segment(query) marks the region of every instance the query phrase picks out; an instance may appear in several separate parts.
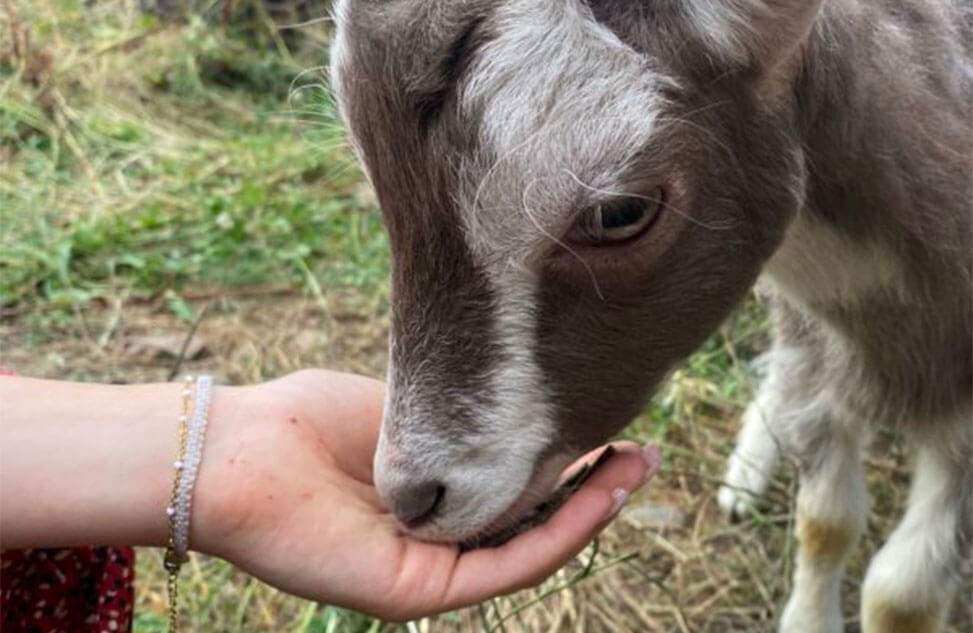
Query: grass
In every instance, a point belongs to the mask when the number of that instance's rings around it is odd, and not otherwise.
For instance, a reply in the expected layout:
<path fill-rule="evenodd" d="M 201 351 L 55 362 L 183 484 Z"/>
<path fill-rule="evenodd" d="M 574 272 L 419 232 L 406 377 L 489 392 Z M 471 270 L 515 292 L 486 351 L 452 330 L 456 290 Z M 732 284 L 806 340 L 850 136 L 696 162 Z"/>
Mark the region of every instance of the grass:
<path fill-rule="evenodd" d="M 323 366 L 381 376 L 386 359 L 389 254 L 379 212 L 345 144 L 320 67 L 326 62 L 327 22 L 315 21 L 300 29 L 279 30 L 257 3 L 239 1 L 228 15 L 222 1 L 199 2 L 185 20 L 166 21 L 138 12 L 135 0 L 38 0 L 20 4 L 7 2 L 0 38 L 0 325 L 3 364 L 37 376 L 124 382 L 167 379 L 188 332 L 198 325 L 186 367 L 234 384 L 256 381 L 307 366 Z M 183 578 L 183 619 L 198 632 L 406 633 L 677 631 L 681 633 L 770 632 L 788 590 L 792 556 L 793 468 L 785 467 L 760 511 L 739 525 L 727 525 L 714 509 L 714 496 L 742 409 L 755 387 L 753 361 L 767 345 L 766 312 L 754 297 L 684 365 L 624 436 L 663 445 L 666 465 L 653 487 L 637 496 L 597 543 L 541 587 L 469 609 L 405 625 L 390 625 L 356 613 L 289 597 L 242 574 L 223 561 L 195 556 Z M 846 581 L 846 611 L 854 631 L 858 585 L 867 560 L 902 511 L 906 491 L 908 455 L 897 438 L 882 436 L 870 464 L 869 481 L 876 511 Z M 164 576 L 158 551 L 139 550 L 136 632 L 165 631 Z M 970 601 L 958 605 L 950 633 L 963 632 Z"/>
<path fill-rule="evenodd" d="M 303 70 L 324 53 L 309 53 L 304 62 L 254 46 L 197 18 L 180 28 L 110 10 L 111 4 L 101 4 L 94 15 L 72 2 L 40 4 L 19 13 L 22 33 L 32 32 L 31 49 L 0 67 L 6 85 L 0 97 L 0 130 L 7 163 L 0 185 L 2 237 L 0 308 L 25 312 L 41 304 L 47 312 L 80 310 L 126 291 L 136 300 L 189 284 L 225 288 L 258 285 L 351 285 L 373 293 L 387 275 L 387 251 L 378 214 L 362 190 L 357 170 L 344 151 L 329 95 L 317 72 Z"/>

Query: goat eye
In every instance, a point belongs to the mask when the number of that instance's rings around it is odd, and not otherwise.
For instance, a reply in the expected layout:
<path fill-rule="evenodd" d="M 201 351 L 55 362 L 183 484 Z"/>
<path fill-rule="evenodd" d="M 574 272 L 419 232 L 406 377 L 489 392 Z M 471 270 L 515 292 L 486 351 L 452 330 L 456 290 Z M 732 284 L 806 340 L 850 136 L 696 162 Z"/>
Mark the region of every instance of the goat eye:
<path fill-rule="evenodd" d="M 640 234 L 649 227 L 662 208 L 662 193 L 661 189 L 653 193 L 652 198 L 631 198 L 612 203 L 602 204 L 587 210 L 578 218 L 570 234 L 572 241 L 593 245 L 601 245 L 614 243 L 630 239 Z"/>

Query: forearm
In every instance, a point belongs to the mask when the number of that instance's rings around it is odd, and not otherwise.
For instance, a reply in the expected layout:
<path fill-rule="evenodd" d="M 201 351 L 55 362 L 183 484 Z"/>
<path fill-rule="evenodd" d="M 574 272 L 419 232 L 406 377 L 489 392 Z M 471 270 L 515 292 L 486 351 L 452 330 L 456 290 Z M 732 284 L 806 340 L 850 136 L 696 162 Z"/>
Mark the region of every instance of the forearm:
<path fill-rule="evenodd" d="M 46 547 L 109 544 L 163 545 L 169 531 L 164 511 L 170 495 L 178 438 L 178 418 L 181 400 L 179 383 L 132 386 L 95 385 L 17 378 L 0 379 L 0 548 Z"/>

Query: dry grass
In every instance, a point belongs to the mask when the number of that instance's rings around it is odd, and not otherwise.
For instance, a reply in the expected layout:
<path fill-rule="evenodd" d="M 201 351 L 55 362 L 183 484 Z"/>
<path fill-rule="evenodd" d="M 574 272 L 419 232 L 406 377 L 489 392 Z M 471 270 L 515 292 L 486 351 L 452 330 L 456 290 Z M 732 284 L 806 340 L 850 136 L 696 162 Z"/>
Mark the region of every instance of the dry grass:
<path fill-rule="evenodd" d="M 647 490 L 635 496 L 617 522 L 599 539 L 597 557 L 590 563 L 591 548 L 542 587 L 472 609 L 415 623 L 410 631 L 459 632 L 504 631 L 508 633 L 658 631 L 687 633 L 770 632 L 788 590 L 794 542 L 789 530 L 793 515 L 794 472 L 786 466 L 771 490 L 761 514 L 744 523 L 730 526 L 717 512 L 714 497 L 745 394 L 731 398 L 718 395 L 718 386 L 686 372 L 676 377 L 662 397 L 669 400 L 674 421 L 662 437 L 652 438 L 645 419 L 635 424 L 637 439 L 660 441 L 666 456 L 663 472 Z M 316 298 L 293 293 L 264 297 L 242 297 L 227 293 L 211 303 L 196 336 L 201 356 L 186 363 L 185 370 L 210 372 L 231 383 L 249 382 L 308 366 L 326 366 L 378 376 L 384 371 L 387 320 L 382 308 L 354 294 L 330 294 L 327 313 Z M 120 316 L 108 310 L 87 314 L 96 330 L 116 322 L 111 342 L 99 348 L 75 331 L 56 332 L 44 345 L 21 345 L 27 333 L 15 323 L 6 323 L 0 331 L 7 346 L 3 361 L 33 375 L 124 381 L 164 380 L 175 360 L 172 354 L 137 345 L 148 334 L 180 343 L 190 328 L 160 305 L 122 305 Z M 238 572 L 223 562 L 196 556 L 186 576 L 185 618 L 199 631 L 378 631 L 395 629 L 289 597 Z M 865 563 L 902 511 L 908 480 L 908 456 L 898 439 L 881 437 L 869 462 L 869 484 L 875 510 L 844 585 L 849 630 L 857 630 L 857 595 Z M 158 631 L 165 605 L 164 580 L 158 552 L 141 550 L 137 585 L 141 631 Z M 968 633 L 972 603 L 968 590 L 958 603 L 948 633 Z M 676 516 L 658 517 L 660 507 Z M 328 629 L 329 612 L 336 628 Z M 590 564 L 588 576 L 577 577 Z"/>
<path fill-rule="evenodd" d="M 334 132 L 325 106 L 285 102 L 274 75 L 314 64 L 320 52 L 295 52 L 271 31 L 259 31 L 268 46 L 259 56 L 245 52 L 236 36 L 204 23 L 166 24 L 140 18 L 133 1 L 105 0 L 88 9 L 67 0 L 16 6 L 8 1 L 6 29 L 0 40 L 0 219 L 2 226 L 0 321 L 2 363 L 30 375 L 70 379 L 130 382 L 166 380 L 195 321 L 200 322 L 182 369 L 211 372 L 223 383 L 249 383 L 313 365 L 382 376 L 386 359 L 387 262 L 375 209 Z M 731 526 L 718 515 L 714 498 L 740 414 L 755 385 L 750 362 L 767 344 L 760 301 L 753 300 L 686 364 L 625 436 L 658 443 L 664 448 L 664 470 L 649 488 L 635 497 L 597 543 L 541 587 L 456 613 L 399 626 L 287 596 L 214 559 L 195 556 L 184 577 L 186 630 L 214 633 L 244 631 L 357 633 L 387 631 L 451 633 L 770 632 L 789 589 L 794 543 L 792 535 L 794 469 L 784 466 L 760 513 Z M 911 459 L 898 438 L 880 435 L 869 460 L 868 479 L 874 509 L 844 585 L 849 631 L 856 631 L 859 582 L 868 559 L 902 514 Z M 158 551 L 139 551 L 136 632 L 164 631 L 164 576 Z M 967 581 L 947 633 L 973 632 L 973 586 Z M 249 89 L 215 84 L 243 72 Z M 326 30 L 312 30 L 311 42 L 325 42 Z"/>

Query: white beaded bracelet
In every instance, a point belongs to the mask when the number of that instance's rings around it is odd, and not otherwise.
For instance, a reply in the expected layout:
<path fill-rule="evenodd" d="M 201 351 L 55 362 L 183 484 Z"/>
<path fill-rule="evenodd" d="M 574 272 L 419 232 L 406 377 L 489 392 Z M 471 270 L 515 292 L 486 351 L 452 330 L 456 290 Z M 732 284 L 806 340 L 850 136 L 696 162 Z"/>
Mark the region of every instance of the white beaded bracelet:
<path fill-rule="evenodd" d="M 180 445 L 178 458 L 173 464 L 175 474 L 171 501 L 166 511 L 170 527 L 170 537 L 164 560 L 165 567 L 168 573 L 169 605 L 169 631 L 173 633 L 178 630 L 177 606 L 178 594 L 177 578 L 180 567 L 188 559 L 190 517 L 194 489 L 201 459 L 208 419 L 212 379 L 208 376 L 199 376 L 195 381 L 195 395 L 192 390 L 193 378 L 187 377 L 183 383 L 183 407 L 180 421 Z M 193 396 L 190 416 L 189 398 Z"/>
<path fill-rule="evenodd" d="M 189 421 L 187 440 L 184 458 L 173 465 L 180 474 L 174 504 L 167 509 L 167 513 L 171 512 L 173 517 L 173 548 L 178 556 L 184 560 L 188 550 L 188 538 L 192 497 L 200 463 L 208 420 L 210 396 L 212 381 L 210 376 L 199 376 L 196 381 L 196 388 L 191 417 Z"/>

